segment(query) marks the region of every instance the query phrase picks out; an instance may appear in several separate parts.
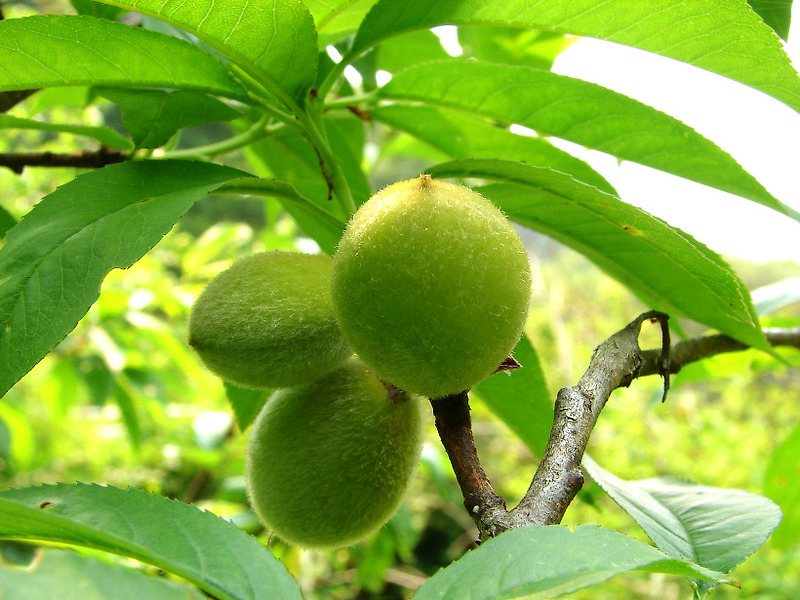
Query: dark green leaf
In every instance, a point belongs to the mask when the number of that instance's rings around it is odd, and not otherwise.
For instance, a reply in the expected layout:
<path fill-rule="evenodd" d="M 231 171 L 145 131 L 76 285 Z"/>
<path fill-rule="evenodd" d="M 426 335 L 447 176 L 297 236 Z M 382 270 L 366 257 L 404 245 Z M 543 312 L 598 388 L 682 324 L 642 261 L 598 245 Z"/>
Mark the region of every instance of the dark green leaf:
<path fill-rule="evenodd" d="M 496 203 L 514 221 L 548 235 L 583 254 L 638 295 L 653 308 L 675 315 L 684 316 L 719 330 L 747 344 L 766 350 L 771 350 L 758 325 L 747 289 L 720 257 L 693 238 L 645 212 L 593 187 L 553 170 L 502 160 L 466 160 L 442 164 L 428 170 L 433 176 L 480 177 L 506 182 L 485 187 L 480 190 Z"/>
<path fill-rule="evenodd" d="M 70 0 L 70 3 L 78 14 L 108 19 L 115 19 L 125 12 L 117 7 L 107 6 L 92 0 Z"/>
<path fill-rule="evenodd" d="M 800 422 L 776 448 L 768 464 L 764 478 L 764 493 L 779 505 L 783 511 L 783 521 L 776 531 L 772 538 L 772 542 L 780 548 L 787 549 L 796 544 L 800 536 L 800 478 L 798 474 L 800 470 Z"/>
<path fill-rule="evenodd" d="M 419 101 L 438 106 L 456 108 L 498 120 L 508 125 L 515 123 L 529 127 L 544 135 L 559 137 L 618 157 L 658 169 L 751 199 L 800 221 L 800 213 L 777 200 L 730 156 L 713 143 L 676 119 L 630 98 L 594 84 L 533 68 L 467 61 L 451 60 L 417 64 L 396 74 L 377 94 L 385 98 Z"/>
<path fill-rule="evenodd" d="M 32 119 L 26 119 L 3 114 L 0 114 L 0 129 L 18 129 L 41 130 L 62 133 L 68 133 L 92 138 L 107 146 L 127 150 L 134 148 L 131 141 L 108 127 L 100 127 L 62 124 L 45 122 Z"/>
<path fill-rule="evenodd" d="M 246 101 L 247 93 L 231 76 L 226 67 L 215 58 L 193 45 L 171 37 L 103 19 L 81 16 L 61 15 L 57 16 L 36 16 L 0 21 L 0 91 L 56 86 L 100 85 L 117 86 L 140 86 L 195 89 Z"/>
<path fill-rule="evenodd" d="M 635 481 L 625 481 L 603 469 L 589 457 L 585 457 L 583 464 L 593 479 L 627 512 L 632 516 L 663 552 L 674 558 L 687 560 L 710 569 L 728 573 L 764 544 L 781 519 L 781 512 L 775 504 L 766 498 L 743 491 L 701 486 L 688 481 L 671 478 L 659 478 Z"/>
<path fill-rule="evenodd" d="M 299 589 L 284 567 L 262 545 L 229 522 L 197 508 L 138 490 L 79 484 L 71 485 L 60 484 L 18 489 L 0 492 L 0 538 L 45 541 L 96 549 L 136 559 L 183 578 L 219 600 L 300 599 Z"/>
<path fill-rule="evenodd" d="M 227 121 L 242 116 L 240 112 L 213 97 L 197 92 L 185 90 L 172 91 L 150 90 L 101 89 L 99 94 L 119 105 L 123 123 L 133 139 L 137 148 L 156 148 L 166 143 L 175 132 L 184 127 L 197 126 L 220 121 Z"/>
<path fill-rule="evenodd" d="M 13 227 L 17 222 L 15 218 L 4 208 L 0 205 L 0 239 L 4 238 L 7 231 Z"/>
<path fill-rule="evenodd" d="M 59 600 L 182 600 L 202 600 L 206 598 L 201 592 L 186 585 L 160 577 L 150 576 L 141 571 L 63 550 L 42 550 L 40 558 L 29 568 L 5 566 L 0 561 L 0 596 L 5 600 L 53 600 L 55 589 Z"/>
<path fill-rule="evenodd" d="M 6 235 L 6 243 L 0 252 L 0 395 L 4 393 L 72 330 L 98 296 L 100 283 L 111 268 L 128 268 L 154 246 L 192 204 L 226 182 L 238 179 L 247 174 L 234 169 L 207 163 L 184 161 L 143 161 L 112 165 L 80 176 L 48 195 Z"/>
<path fill-rule="evenodd" d="M 552 598 L 605 581 L 619 574 L 634 571 L 679 575 L 719 582 L 727 581 L 723 574 L 713 572 L 688 562 L 672 559 L 655 548 L 619 533 L 592 526 L 580 526 L 573 532 L 562 526 L 532 526 L 511 530 L 487 541 L 435 575 L 418 590 L 413 600 L 483 600 L 523 598 L 529 600 Z"/>
<path fill-rule="evenodd" d="M 800 111 L 800 81 L 778 39 L 743 0 L 720 2 L 716 0 L 663 0 L 659 2 L 629 2 L 621 9 L 620 4 L 612 0 L 578 0 L 567 2 L 512 0 L 501 2 L 466 0 L 458 2 L 398 2 L 394 0 L 381 0 L 363 21 L 354 42 L 353 51 L 360 52 L 388 37 L 412 30 L 447 24 L 456 25 L 488 24 L 538 28 L 561 33 L 602 39 L 656 53 L 688 63 L 738 81 L 775 97 Z"/>
<path fill-rule="evenodd" d="M 752 8 L 764 21 L 768 25 L 783 39 L 787 40 L 789 35 L 791 20 L 792 0 L 748 0 L 748 3 Z"/>
<path fill-rule="evenodd" d="M 226 0 L 222 2 L 188 2 L 172 3 L 161 0 L 101 0 L 106 4 L 111 4 L 151 16 L 180 27 L 193 34 L 213 48 L 253 73 L 258 74 L 269 84 L 274 84 L 296 100 L 301 98 L 314 81 L 317 62 L 317 43 L 313 20 L 303 3 L 293 0 Z M 272 92 L 280 91 L 272 86 Z"/>
<path fill-rule="evenodd" d="M 513 351 L 514 358 L 522 365 L 521 369 L 494 374 L 472 389 L 489 407 L 528 447 L 537 456 L 542 456 L 547 443 L 553 419 L 553 403 L 550 398 L 543 371 L 537 355 L 528 338 L 524 335 Z"/>
<path fill-rule="evenodd" d="M 241 431 L 245 431 L 255 419 L 268 398 L 274 390 L 260 390 L 243 388 L 229 382 L 223 382 L 228 400 L 234 412 L 238 426 Z"/>
<path fill-rule="evenodd" d="M 544 138 L 514 134 L 507 128 L 468 113 L 430 106 L 403 105 L 398 103 L 376 108 L 372 114 L 374 119 L 409 133 L 455 158 L 499 158 L 519 161 L 568 173 L 578 180 L 613 194 L 615 190 L 605 179 L 585 162 L 554 146 Z"/>

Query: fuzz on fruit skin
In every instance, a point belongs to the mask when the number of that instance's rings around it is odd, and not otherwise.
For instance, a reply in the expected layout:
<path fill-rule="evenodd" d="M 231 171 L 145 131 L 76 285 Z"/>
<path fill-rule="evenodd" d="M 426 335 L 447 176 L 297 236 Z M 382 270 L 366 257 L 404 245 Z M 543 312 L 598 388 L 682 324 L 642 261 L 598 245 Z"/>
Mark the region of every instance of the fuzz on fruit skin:
<path fill-rule="evenodd" d="M 189 323 L 189 341 L 207 367 L 223 379 L 245 387 L 268 388 L 289 386 L 320 377 L 348 359 L 352 354 L 343 337 L 334 317 L 330 295 L 330 278 L 332 263 L 330 257 L 286 252 L 265 252 L 242 258 L 212 280 L 198 298 L 192 308 Z"/>
<path fill-rule="evenodd" d="M 345 365 L 313 383 L 277 391 L 267 402 L 254 423 L 246 454 L 247 487 L 251 504 L 265 525 L 283 540 L 298 546 L 317 549 L 341 547 L 355 543 L 379 529 L 394 513 L 402 501 L 419 459 L 422 431 L 421 405 L 419 398 L 389 390 L 360 360 L 354 358 Z"/>
<path fill-rule="evenodd" d="M 521 335 L 529 307 L 531 276 L 527 254 L 513 226 L 494 204 L 468 187 L 424 177 L 396 183 L 378 192 L 359 209 L 348 224 L 333 260 L 332 293 L 335 312 L 343 333 L 355 353 L 383 379 L 400 388 L 429 397 L 440 397 L 465 391 L 493 373 L 512 350 Z"/>

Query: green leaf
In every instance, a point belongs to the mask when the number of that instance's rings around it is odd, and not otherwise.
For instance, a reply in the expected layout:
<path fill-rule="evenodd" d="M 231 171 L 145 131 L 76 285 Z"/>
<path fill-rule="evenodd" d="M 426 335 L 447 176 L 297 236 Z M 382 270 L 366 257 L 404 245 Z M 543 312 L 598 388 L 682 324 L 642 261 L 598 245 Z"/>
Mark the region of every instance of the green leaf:
<path fill-rule="evenodd" d="M 363 21 L 354 41 L 352 52 L 358 53 L 386 38 L 412 30 L 447 24 L 456 25 L 488 24 L 538 28 L 566 34 L 603 39 L 670 57 L 738 81 L 775 97 L 796 110 L 800 110 L 800 81 L 777 37 L 750 8 L 745 0 L 668 0 L 626 3 L 623 10 L 614 0 L 578 0 L 567 2 L 512 0 L 500 2 L 486 2 L 482 0 L 466 0 L 458 2 L 438 2 L 381 0 Z"/>
<path fill-rule="evenodd" d="M 265 403 L 274 390 L 260 390 L 243 388 L 229 382 L 223 382 L 228 400 L 234 412 L 239 429 L 243 432 L 250 426 L 257 416 Z"/>
<path fill-rule="evenodd" d="M 181 577 L 220 600 L 270 599 L 281 598 L 300 599 L 299 589 L 284 567 L 260 544 L 228 521 L 197 508 L 138 490 L 79 484 L 58 484 L 18 489 L 0 492 L 0 538 L 43 541 L 91 548 L 135 559 Z"/>
<path fill-rule="evenodd" d="M 133 10 L 177 26 L 193 34 L 213 48 L 267 83 L 274 92 L 281 90 L 296 100 L 301 98 L 315 80 L 317 60 L 317 40 L 312 18 L 303 3 L 295 0 L 236 0 L 189 2 L 174 0 L 132 0 L 128 1 L 102 0 L 103 3 Z"/>
<path fill-rule="evenodd" d="M 125 150 L 134 149 L 131 141 L 110 128 L 52 123 L 0 114 L 0 129 L 17 129 L 40 130 L 62 133 L 68 133 L 92 138 L 107 146 Z"/>
<path fill-rule="evenodd" d="M 631 515 L 663 552 L 674 558 L 688 560 L 707 568 L 726 573 L 731 571 L 764 544 L 781 519 L 781 512 L 775 504 L 766 498 L 740 490 L 723 489 L 697 485 L 691 482 L 674 478 L 658 478 L 635 481 L 625 481 L 603 469 L 589 457 L 584 457 L 583 465 L 594 480 L 627 512 Z"/>
<path fill-rule="evenodd" d="M 0 21 L 0 91 L 16 90 L 55 86 L 97 85 L 178 88 L 192 89 L 247 101 L 247 93 L 232 77 L 226 67 L 214 57 L 193 45 L 175 38 L 103 19 L 81 16 L 61 15 L 57 16 L 36 16 Z"/>
<path fill-rule="evenodd" d="M 688 562 L 672 559 L 658 550 L 644 543 L 616 532 L 593 526 L 580 526 L 573 533 L 561 525 L 549 526 L 531 526 L 511 530 L 491 539 L 436 574 L 418 590 L 413 600 L 482 600 L 522 598 L 532 600 L 557 597 L 605 581 L 619 574 L 634 571 L 679 575 L 718 582 L 728 581 L 723 574 L 713 572 Z"/>
<path fill-rule="evenodd" d="M 345 217 L 338 203 L 331 202 L 329 185 L 321 170 L 317 154 L 300 133 L 292 128 L 284 128 L 276 133 L 245 148 L 245 154 L 258 175 L 265 177 L 271 174 L 283 181 L 290 181 L 302 197 L 314 206 L 310 208 L 294 203 L 287 203 L 283 197 L 276 196 L 308 236 L 315 240 L 326 253 L 333 254 L 344 227 Z M 326 127 L 331 135 L 330 141 L 334 154 L 341 158 L 343 171 L 347 174 L 358 202 L 364 201 L 369 194 L 368 185 L 352 148 L 342 134 L 346 129 L 337 128 L 335 118 L 326 121 Z"/>
<path fill-rule="evenodd" d="M 315 22 L 319 38 L 318 44 L 320 49 L 339 41 L 357 30 L 361 22 L 377 0 L 305 0 L 304 3 L 308 8 Z"/>
<path fill-rule="evenodd" d="M 425 105 L 417 106 L 398 103 L 379 107 L 372 113 L 373 119 L 411 134 L 454 158 L 497 158 L 515 160 L 568 173 L 578 180 L 613 194 L 615 190 L 605 179 L 585 162 L 554 146 L 544 138 L 514 134 L 509 129 L 468 113 Z"/>
<path fill-rule="evenodd" d="M 781 507 L 783 514 L 783 521 L 772 537 L 772 541 L 779 549 L 787 549 L 796 544 L 800 536 L 800 478 L 798 474 L 800 470 L 800 422 L 778 446 L 773 453 L 766 470 L 764 477 L 764 493 Z"/>
<path fill-rule="evenodd" d="M 777 200 L 730 156 L 713 143 L 676 119 L 644 104 L 595 84 L 533 68 L 471 61 L 450 60 L 416 64 L 394 75 L 391 81 L 377 92 L 380 97 L 424 102 L 437 106 L 461 109 L 501 121 L 507 125 L 516 123 L 533 129 L 542 135 L 559 137 L 614 156 L 661 170 L 750 199 L 800 221 L 800 213 Z"/>
<path fill-rule="evenodd" d="M 436 177 L 480 177 L 505 182 L 484 187 L 480 191 L 500 206 L 510 219 L 552 237 L 584 255 L 639 296 L 653 308 L 674 315 L 684 316 L 719 330 L 747 344 L 767 351 L 771 349 L 758 325 L 747 289 L 720 257 L 687 234 L 671 227 L 659 219 L 608 194 L 551 169 L 500 160 L 465 160 L 441 164 L 426 170 Z"/>
<path fill-rule="evenodd" d="M 514 27 L 496 27 L 481 25 L 483 26 L 462 26 L 458 28 L 458 40 L 464 52 L 464 57 L 474 58 L 483 61 L 527 66 L 550 70 L 555 59 L 560 53 L 574 42 L 576 38 L 569 38 L 563 34 L 533 29 L 521 29 Z"/>
<path fill-rule="evenodd" d="M 541 457 L 547 444 L 553 419 L 553 406 L 539 359 L 528 338 L 524 334 L 511 354 L 523 367 L 512 371 L 497 373 L 486 379 L 472 390 L 522 440 L 535 455 Z"/>
<path fill-rule="evenodd" d="M 6 566 L 0 561 L 0 596 L 5 600 L 51 600 L 54 596 L 53 590 L 58 590 L 58 600 L 139 600 L 145 598 L 149 600 L 202 600 L 206 598 L 201 592 L 184 584 L 159 577 L 149 576 L 141 571 L 63 550 L 47 550 L 31 565 L 25 568 Z"/>
<path fill-rule="evenodd" d="M 0 205 L 0 240 L 5 236 L 7 231 L 13 227 L 17 222 L 15 218 L 4 208 Z"/>
<path fill-rule="evenodd" d="M 442 45 L 440 38 L 430 30 L 422 30 L 410 33 L 399 38 L 388 39 L 375 49 L 375 68 L 384 70 L 391 73 L 395 73 L 413 64 L 436 59 L 446 59 L 450 58 Z"/>
<path fill-rule="evenodd" d="M 70 3 L 76 11 L 79 14 L 102 18 L 110 19 L 114 20 L 125 12 L 117 7 L 106 6 L 95 1 L 91 0 L 70 0 Z"/>
<path fill-rule="evenodd" d="M 791 20 L 792 0 L 748 0 L 748 3 L 751 7 L 782 39 L 787 40 L 789 35 Z"/>
<path fill-rule="evenodd" d="M 4 393 L 72 330 L 98 296 L 101 282 L 111 268 L 128 268 L 154 246 L 192 204 L 228 181 L 237 180 L 246 174 L 241 171 L 209 163 L 182 161 L 140 161 L 113 165 L 81 175 L 42 199 L 6 236 L 5 245 L 0 252 L 0 396 Z"/>
<path fill-rule="evenodd" d="M 133 139 L 137 148 L 156 148 L 163 145 L 181 128 L 231 120 L 241 116 L 240 112 L 217 99 L 201 93 L 187 90 L 170 91 L 160 90 L 135 90 L 102 88 L 99 93 L 119 106 L 123 123 Z"/>

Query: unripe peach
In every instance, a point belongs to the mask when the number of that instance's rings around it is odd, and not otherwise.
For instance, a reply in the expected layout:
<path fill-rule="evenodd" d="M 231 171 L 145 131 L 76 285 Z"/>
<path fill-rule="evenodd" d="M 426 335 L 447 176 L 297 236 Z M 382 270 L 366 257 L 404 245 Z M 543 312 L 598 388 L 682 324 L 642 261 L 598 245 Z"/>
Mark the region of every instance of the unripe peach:
<path fill-rule="evenodd" d="M 527 316 L 531 285 L 531 275 L 526 251 L 514 227 L 493 203 L 469 188 L 423 176 L 391 185 L 374 195 L 356 213 L 347 226 L 334 257 L 332 295 L 336 317 L 351 348 L 386 381 L 398 387 L 427 397 L 441 397 L 468 389 L 493 373 L 519 340 Z"/>
<path fill-rule="evenodd" d="M 353 354 L 344 339 L 334 317 L 330 295 L 330 278 L 332 262 L 329 256 L 281 252 L 264 252 L 240 259 L 210 282 L 192 307 L 189 324 L 189 341 L 209 369 L 224 379 L 245 387 L 268 388 L 289 386 L 316 379 L 346 361 Z"/>
<path fill-rule="evenodd" d="M 247 485 L 251 504 L 265 525 L 279 537 L 298 546 L 320 549 L 346 546 L 357 542 L 380 528 L 394 513 L 402 501 L 419 459 L 422 430 L 420 399 L 387 387 L 356 358 L 316 382 L 277 391 L 267 402 L 253 425 L 246 455 Z"/>

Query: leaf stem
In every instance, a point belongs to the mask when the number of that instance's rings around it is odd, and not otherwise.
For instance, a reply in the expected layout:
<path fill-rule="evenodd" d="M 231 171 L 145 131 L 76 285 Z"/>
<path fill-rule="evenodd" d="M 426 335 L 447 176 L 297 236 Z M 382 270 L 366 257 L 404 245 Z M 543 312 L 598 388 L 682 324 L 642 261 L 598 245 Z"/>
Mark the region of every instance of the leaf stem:
<path fill-rule="evenodd" d="M 238 149 L 267 136 L 280 126 L 266 127 L 270 119 L 270 115 L 266 113 L 248 129 L 234 136 L 224 140 L 210 144 L 189 148 L 164 152 L 160 157 L 169 159 L 184 158 L 199 158 L 201 157 L 212 158 L 218 155 L 233 151 Z"/>
<path fill-rule="evenodd" d="M 300 116 L 300 122 L 310 142 L 317 152 L 323 175 L 328 183 L 331 190 L 336 196 L 345 214 L 348 218 L 356 212 L 356 207 L 349 184 L 343 173 L 338 159 L 331 150 L 324 132 L 323 124 L 318 122 L 321 116 L 317 112 L 316 117 L 309 112 L 303 112 Z"/>
<path fill-rule="evenodd" d="M 344 222 L 339 218 L 304 196 L 291 183 L 272 179 L 243 178 L 218 187 L 215 193 L 231 193 L 256 195 L 276 197 L 284 201 L 307 210 L 323 221 L 340 229 L 344 228 Z"/>

